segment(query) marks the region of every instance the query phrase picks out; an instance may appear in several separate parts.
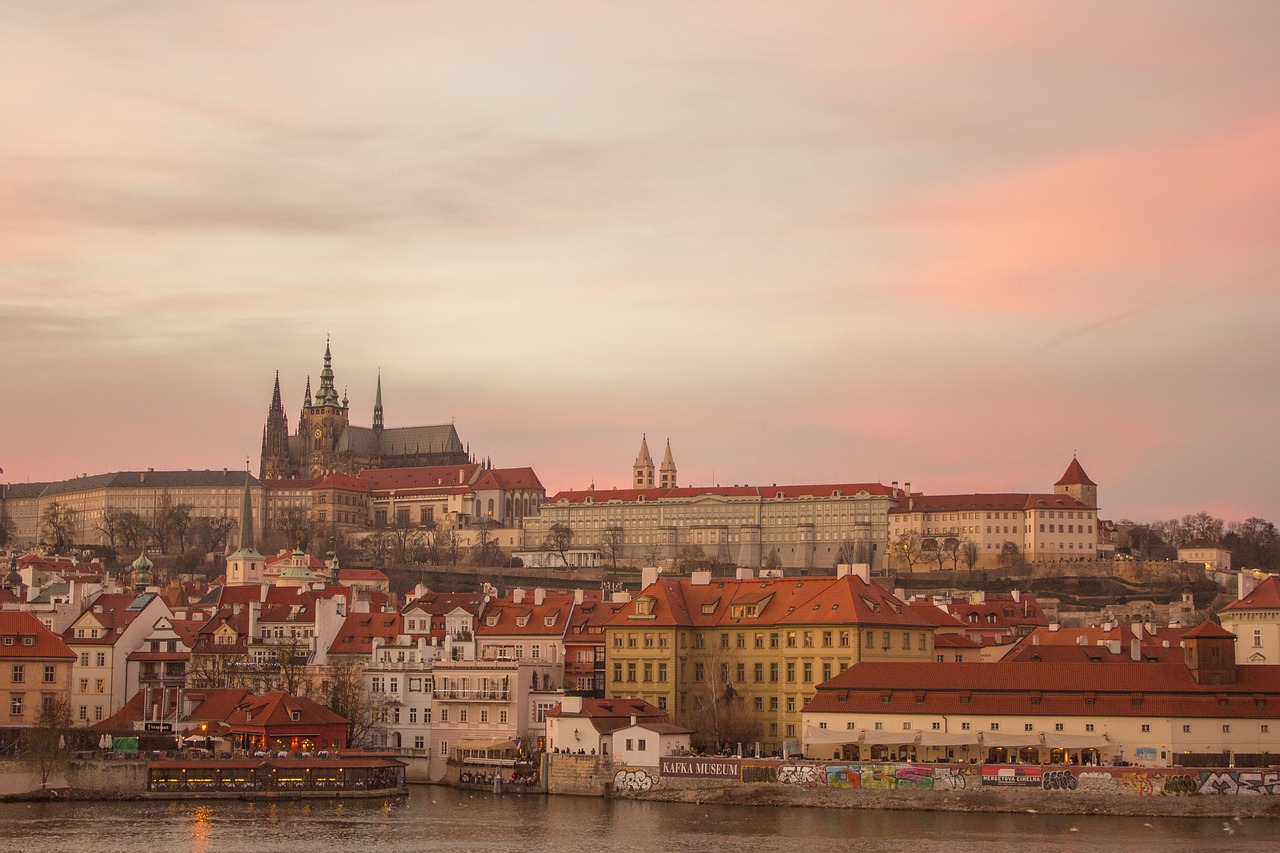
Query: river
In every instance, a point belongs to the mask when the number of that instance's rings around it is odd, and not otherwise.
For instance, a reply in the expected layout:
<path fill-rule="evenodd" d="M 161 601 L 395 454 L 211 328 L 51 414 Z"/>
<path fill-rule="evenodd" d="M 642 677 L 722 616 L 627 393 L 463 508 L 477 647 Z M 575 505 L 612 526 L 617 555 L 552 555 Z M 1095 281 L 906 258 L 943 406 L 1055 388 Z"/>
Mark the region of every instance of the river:
<path fill-rule="evenodd" d="M 1018 850 L 1028 853 L 1117 849 L 1132 853 L 1188 853 L 1275 850 L 1276 821 L 888 811 L 770 807 L 726 807 L 565 797 L 498 795 L 412 785 L 409 798 L 397 801 L 332 800 L 268 804 L 233 801 L 0 804 L 0 851 L 7 853 L 169 853 L 288 853 L 434 851 L 528 851 L 532 853 L 595 853 L 610 851 L 705 853 L 856 851 L 929 853 Z"/>

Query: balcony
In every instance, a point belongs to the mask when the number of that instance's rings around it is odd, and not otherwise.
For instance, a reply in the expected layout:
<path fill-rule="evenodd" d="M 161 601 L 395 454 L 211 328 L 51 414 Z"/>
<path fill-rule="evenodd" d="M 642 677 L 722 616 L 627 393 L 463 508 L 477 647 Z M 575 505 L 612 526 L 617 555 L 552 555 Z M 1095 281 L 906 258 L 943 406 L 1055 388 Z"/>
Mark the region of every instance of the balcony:
<path fill-rule="evenodd" d="M 494 688 L 486 689 L 449 689 L 437 688 L 432 691 L 433 699 L 465 700 L 472 701 L 510 701 L 511 693 L 509 689 Z"/>

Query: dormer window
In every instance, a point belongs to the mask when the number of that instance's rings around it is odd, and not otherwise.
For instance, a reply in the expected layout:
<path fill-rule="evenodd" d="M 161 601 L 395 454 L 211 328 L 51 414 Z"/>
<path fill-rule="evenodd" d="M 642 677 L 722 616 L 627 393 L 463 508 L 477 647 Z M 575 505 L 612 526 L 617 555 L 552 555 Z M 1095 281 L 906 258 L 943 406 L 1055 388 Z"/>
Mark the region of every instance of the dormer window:
<path fill-rule="evenodd" d="M 296 710 L 291 712 L 290 716 L 291 722 L 300 722 L 301 718 L 301 712 Z"/>
<path fill-rule="evenodd" d="M 523 615 L 516 618 L 516 625 L 519 627 L 523 627 L 527 626 L 529 618 L 528 615 Z"/>
<path fill-rule="evenodd" d="M 486 623 L 488 627 L 493 627 L 497 625 L 498 619 L 497 615 L 491 615 L 486 618 Z"/>
<path fill-rule="evenodd" d="M 553 615 L 544 618 L 544 627 L 553 627 L 557 618 Z"/>

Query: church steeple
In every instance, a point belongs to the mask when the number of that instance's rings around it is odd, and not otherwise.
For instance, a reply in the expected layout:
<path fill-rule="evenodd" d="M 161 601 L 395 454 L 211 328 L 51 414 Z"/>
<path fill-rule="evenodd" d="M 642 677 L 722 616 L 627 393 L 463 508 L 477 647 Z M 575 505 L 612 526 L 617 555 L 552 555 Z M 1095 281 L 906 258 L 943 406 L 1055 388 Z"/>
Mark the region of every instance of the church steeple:
<path fill-rule="evenodd" d="M 308 408 L 312 407 L 312 397 L 310 377 L 308 374 L 307 378 L 303 404 L 304 408 Z"/>
<path fill-rule="evenodd" d="M 377 379 L 375 402 L 373 412 L 372 430 L 376 433 L 381 433 L 384 427 L 382 395 L 380 373 L 379 368 Z"/>
<path fill-rule="evenodd" d="M 256 550 L 253 520 L 252 499 L 250 487 L 252 479 L 248 471 L 245 471 L 245 483 L 241 503 L 239 548 L 227 557 L 226 582 L 228 586 L 243 585 L 256 585 L 262 582 L 264 563 L 264 557 Z"/>
<path fill-rule="evenodd" d="M 676 488 L 677 480 L 677 470 L 672 455 L 669 438 L 667 439 L 665 452 L 663 460 L 659 469 L 659 484 L 661 488 Z"/>
<path fill-rule="evenodd" d="M 642 489 L 654 487 L 655 466 L 647 446 L 647 437 L 642 433 L 642 442 L 633 467 L 633 488 Z"/>

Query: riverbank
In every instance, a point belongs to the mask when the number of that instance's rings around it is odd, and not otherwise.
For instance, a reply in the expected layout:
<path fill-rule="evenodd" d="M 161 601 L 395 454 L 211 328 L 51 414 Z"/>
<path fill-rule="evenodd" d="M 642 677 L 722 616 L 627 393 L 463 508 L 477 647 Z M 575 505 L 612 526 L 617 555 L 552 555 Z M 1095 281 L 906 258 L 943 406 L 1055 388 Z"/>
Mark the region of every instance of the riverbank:
<path fill-rule="evenodd" d="M 1004 813 L 1008 814 L 1085 815 L 1139 817 L 1258 818 L 1280 818 L 1280 797 L 1119 797 L 1103 794 L 1081 793 L 1069 797 L 1050 797 L 1032 792 L 1006 791 L 971 791 L 937 792 L 883 790 L 793 789 L 779 786 L 735 787 L 688 790 L 654 788 L 648 792 L 614 794 L 621 798 L 659 802 L 748 807 L 791 807 L 870 810 Z"/>

